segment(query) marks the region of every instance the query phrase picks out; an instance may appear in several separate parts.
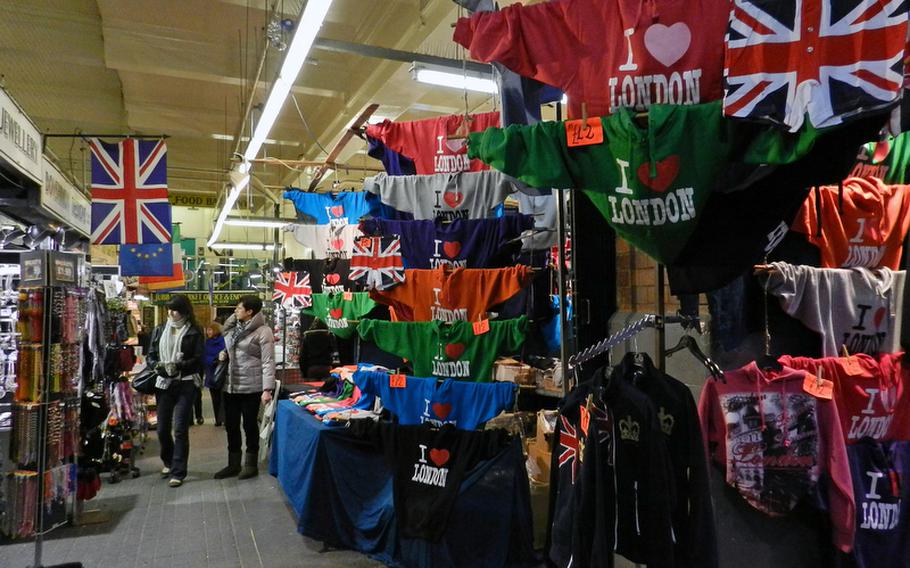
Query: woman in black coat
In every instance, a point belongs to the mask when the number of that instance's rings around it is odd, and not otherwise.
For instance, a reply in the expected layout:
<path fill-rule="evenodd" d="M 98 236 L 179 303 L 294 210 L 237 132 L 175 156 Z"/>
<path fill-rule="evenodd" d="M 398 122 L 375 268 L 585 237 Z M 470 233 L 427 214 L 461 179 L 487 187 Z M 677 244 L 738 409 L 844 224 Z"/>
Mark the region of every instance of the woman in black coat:
<path fill-rule="evenodd" d="M 196 323 L 191 304 L 185 295 L 174 295 L 168 304 L 168 321 L 154 329 L 151 340 L 147 360 L 149 366 L 158 372 L 156 399 L 157 403 L 157 428 L 163 465 L 161 472 L 162 478 L 169 478 L 170 487 L 180 487 L 186 477 L 189 452 L 189 427 L 198 386 L 202 384 L 204 341 L 203 334 Z"/>

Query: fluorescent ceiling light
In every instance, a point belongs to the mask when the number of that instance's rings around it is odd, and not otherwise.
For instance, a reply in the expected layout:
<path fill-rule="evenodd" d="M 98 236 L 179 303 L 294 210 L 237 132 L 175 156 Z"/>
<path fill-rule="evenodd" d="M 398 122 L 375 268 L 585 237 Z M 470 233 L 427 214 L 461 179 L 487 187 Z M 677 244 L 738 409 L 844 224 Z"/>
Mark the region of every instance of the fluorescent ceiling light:
<path fill-rule="evenodd" d="M 217 250 L 222 249 L 247 250 L 272 251 L 275 248 L 273 244 L 264 244 L 242 243 L 216 243 L 208 246 L 213 249 Z"/>
<path fill-rule="evenodd" d="M 332 0 L 309 0 L 304 8 L 289 46 L 277 78 L 276 78 L 244 154 L 244 161 L 234 170 L 241 174 L 248 174 L 251 160 L 255 159 L 273 126 L 312 46 L 318 32 L 324 21 Z M 213 247 L 219 237 L 228 213 L 233 207 L 243 188 L 250 181 L 247 175 L 242 187 L 234 182 L 232 173 L 232 187 L 223 206 L 207 245 Z"/>
<path fill-rule="evenodd" d="M 251 279 L 261 279 L 263 275 L 259 274 L 252 274 L 248 277 Z"/>
<path fill-rule="evenodd" d="M 134 295 L 133 296 L 133 300 L 138 301 L 148 301 L 149 297 L 140 294 L 136 294 Z"/>
<path fill-rule="evenodd" d="M 231 171 L 229 175 L 231 182 L 231 189 L 220 212 L 211 236 L 207 244 L 210 248 L 216 242 L 220 234 L 228 214 L 233 208 L 241 192 L 250 183 L 250 176 L 247 172 L 249 169 L 249 163 L 245 162 L 238 165 L 235 170 Z"/>
<path fill-rule="evenodd" d="M 494 95 L 498 90 L 491 74 L 483 74 L 472 71 L 465 71 L 454 68 L 415 63 L 411 68 L 412 79 L 422 83 L 464 90 L 470 90 Z"/>
<path fill-rule="evenodd" d="M 246 218 L 228 217 L 225 222 L 225 225 L 234 226 L 260 228 L 282 228 L 294 222 L 293 220 L 289 220 L 270 218 Z"/>
<path fill-rule="evenodd" d="M 265 145 L 274 145 L 297 146 L 301 145 L 300 141 L 280 140 L 266 138 L 263 143 Z M 233 141 L 235 136 L 231 135 L 218 133 L 211 134 L 211 138 L 215 140 Z M 249 142 L 250 138 L 244 135 L 241 139 L 242 142 Z"/>

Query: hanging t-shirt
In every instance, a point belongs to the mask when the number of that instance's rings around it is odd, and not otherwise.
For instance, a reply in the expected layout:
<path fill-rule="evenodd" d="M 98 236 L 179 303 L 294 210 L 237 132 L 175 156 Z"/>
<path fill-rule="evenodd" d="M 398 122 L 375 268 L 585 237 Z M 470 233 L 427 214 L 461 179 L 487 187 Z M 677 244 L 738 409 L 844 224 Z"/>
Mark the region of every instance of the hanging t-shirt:
<path fill-rule="evenodd" d="M 664 264 L 672 263 L 694 230 L 712 191 L 733 158 L 752 164 L 794 162 L 810 150 L 818 134 L 811 127 L 796 137 L 774 130 L 722 120 L 720 102 L 687 107 L 683 106 L 655 105 L 650 108 L 645 128 L 637 124 L 634 112 L 624 109 L 601 121 L 604 143 L 568 148 L 565 122 L 545 122 L 526 127 L 514 126 L 470 135 L 469 154 L 532 186 L 585 189 L 605 218 L 620 236 Z"/>
<path fill-rule="evenodd" d="M 304 224 L 292 224 L 283 228 L 287 232 L 291 232 L 298 243 L 307 248 L 312 250 L 315 259 L 325 259 L 333 256 L 350 257 L 356 239 L 360 238 L 363 234 L 357 224 L 328 224 L 322 225 Z"/>
<path fill-rule="evenodd" d="M 289 259 L 285 261 L 285 269 L 309 273 L 310 277 L 310 284 L 313 293 L 339 294 L 346 291 L 359 290 L 359 284 L 349 279 L 351 259 L 335 257 L 330 257 L 323 259 Z"/>
<path fill-rule="evenodd" d="M 560 193 L 555 190 L 551 190 L 544 195 L 529 195 L 520 191 L 514 195 L 518 203 L 518 210 L 522 214 L 531 216 L 534 220 L 534 229 L 541 231 L 523 239 L 523 250 L 544 250 L 554 246 L 557 240 L 557 199 Z"/>
<path fill-rule="evenodd" d="M 902 184 L 907 183 L 908 179 L 907 171 L 910 164 L 910 133 L 903 133 L 895 137 L 888 137 L 881 141 L 864 144 L 860 149 L 855 163 L 849 177 L 877 178 L 889 184 Z"/>
<path fill-rule="evenodd" d="M 811 123 L 818 128 L 833 126 L 862 113 L 890 106 L 900 98 L 903 83 L 902 68 L 907 32 L 908 3 L 899 2 L 860 3 L 842 0 L 757 2 L 753 0 L 733 0 L 725 41 L 724 76 L 725 80 L 724 115 L 785 125 L 793 132 L 801 127 L 807 114 Z"/>
<path fill-rule="evenodd" d="M 893 270 L 899 269 L 904 239 L 910 227 L 910 185 L 886 185 L 882 180 L 875 178 L 849 178 L 840 186 L 824 186 L 812 189 L 791 228 L 795 231 L 806 234 L 809 241 L 820 249 L 822 266 L 830 268 L 864 267 L 868 268 L 887 267 Z"/>
<path fill-rule="evenodd" d="M 833 382 L 834 400 L 837 407 L 845 440 L 849 445 L 867 437 L 877 440 L 910 440 L 910 383 L 905 384 L 903 373 L 888 361 L 881 363 L 873 357 L 863 354 L 846 357 L 832 357 L 820 359 L 801 357 L 782 356 L 779 361 L 784 366 L 809 372 L 815 375 L 822 374 L 822 378 Z"/>
<path fill-rule="evenodd" d="M 400 211 L 412 213 L 416 220 L 441 218 L 449 220 L 460 219 L 474 219 L 501 216 L 502 212 L 500 206 L 507 196 L 518 190 L 519 182 L 497 171 L 486 170 L 479 172 L 460 172 L 444 175 L 390 176 L 383 174 L 367 178 L 364 183 L 365 191 L 379 196 L 382 202 Z"/>
<path fill-rule="evenodd" d="M 581 116 L 581 103 L 586 103 L 589 115 L 607 115 L 624 106 L 642 110 L 653 104 L 689 105 L 720 99 L 722 95 L 723 39 L 729 8 L 726 3 L 709 0 L 664 0 L 656 2 L 605 2 L 597 0 L 554 0 L 530 6 L 513 5 L 496 12 L 478 13 L 458 21 L 453 40 L 469 49 L 472 58 L 484 62 L 498 62 L 520 74 L 560 88 L 567 94 L 572 118 Z"/>
<path fill-rule="evenodd" d="M 383 123 L 367 125 L 366 134 L 384 142 L 386 146 L 413 159 L 418 174 L 455 173 L 465 171 L 480 171 L 489 168 L 478 160 L 472 160 L 467 156 L 466 139 L 448 139 L 463 132 L 464 115 L 450 115 L 409 122 L 393 122 L 386 119 Z M 498 111 L 471 115 L 467 129 L 468 132 L 481 132 L 490 127 L 500 126 Z"/>
<path fill-rule="evenodd" d="M 470 268 L 491 268 L 514 264 L 514 256 L 521 248 L 521 240 L 508 244 L 519 237 L 522 232 L 533 227 L 533 218 L 523 215 L 510 215 L 499 218 L 468 220 L 460 219 L 447 223 L 440 219 L 415 221 L 365 220 L 361 226 L 367 234 L 401 235 L 401 252 L 406 268 L 428 269 L 443 266 Z"/>
<path fill-rule="evenodd" d="M 880 268 L 826 269 L 775 262 L 768 277 L 768 291 L 780 298 L 780 303 L 785 312 L 801 321 L 804 325 L 822 336 L 822 354 L 826 357 L 837 357 L 846 346 L 849 354 L 865 353 L 872 355 L 899 351 L 900 318 L 906 272 Z"/>
<path fill-rule="evenodd" d="M 866 439 L 847 448 L 856 502 L 856 532 L 853 552 L 857 568 L 906 568 L 910 562 L 910 442 L 880 443 Z"/>
<path fill-rule="evenodd" d="M 388 290 L 371 292 L 371 297 L 378 302 L 387 304 L 394 309 L 399 321 L 478 321 L 488 317 L 487 310 L 505 301 L 520 291 L 532 278 L 532 270 L 526 266 L 496 269 L 468 269 L 440 266 L 431 270 L 406 270 L 404 283 Z"/>
<path fill-rule="evenodd" d="M 426 423 L 439 427 L 448 424 L 462 430 L 475 430 L 482 424 L 514 406 L 516 385 L 509 382 L 473 383 L 448 379 L 441 382 L 434 378 L 403 376 L 404 386 L 392 386 L 389 373 L 370 371 L 358 371 L 352 378 L 362 391 L 379 397 L 384 407 L 396 415 L 400 425 L 418 425 Z"/>
<path fill-rule="evenodd" d="M 404 282 L 405 274 L 401 252 L 400 237 L 396 236 L 386 237 L 361 237 L 354 242 L 350 264 L 350 279 L 361 284 L 368 289 L 384 290 L 398 285 Z"/>
<path fill-rule="evenodd" d="M 430 425 L 408 426 L 368 421 L 359 421 L 351 427 L 353 434 L 365 437 L 382 450 L 394 470 L 393 493 L 395 512 L 401 537 L 437 542 L 443 535 L 464 475 L 481 461 L 492 458 L 507 447 L 511 440 L 507 432 L 503 430 L 468 431 L 458 430 L 449 424 L 438 429 Z"/>
<path fill-rule="evenodd" d="M 412 159 L 386 147 L 381 141 L 367 135 L 368 148 L 367 153 L 370 157 L 381 161 L 387 174 L 392 175 L 413 175 L 417 172 Z"/>
<path fill-rule="evenodd" d="M 452 323 L 432 322 L 392 322 L 372 320 L 361 320 L 358 330 L 360 337 L 376 344 L 380 349 L 407 359 L 412 363 L 414 375 L 424 377 L 450 378 L 478 382 L 491 382 L 493 363 L 500 354 L 513 353 L 521 348 L 525 340 L 528 321 L 526 316 L 510 320 L 489 322 L 489 330 L 484 332 L 475 331 L 472 322 L 457 321 Z"/>
<path fill-rule="evenodd" d="M 736 489 L 751 506 L 772 516 L 787 515 L 800 501 L 811 496 L 825 474 L 834 545 L 843 552 L 849 551 L 853 543 L 855 506 L 844 442 L 837 411 L 833 401 L 815 397 L 802 389 L 808 372 L 784 368 L 780 373 L 762 372 L 754 362 L 740 369 L 725 372 L 725 381 L 706 380 L 699 403 L 699 413 L 710 458 L 725 471 L 727 484 Z"/>
<path fill-rule="evenodd" d="M 360 192 L 318 193 L 292 188 L 284 192 L 283 197 L 293 202 L 297 211 L 299 219 L 306 222 L 321 225 L 330 224 L 357 224 L 361 217 L 376 215 L 375 204 L 367 199 L 366 193 Z"/>
<path fill-rule="evenodd" d="M 349 320 L 359 320 L 371 312 L 376 305 L 367 292 L 341 293 L 339 294 L 329 294 L 321 293 L 312 295 L 313 303 L 311 307 L 303 310 L 306 314 L 311 315 L 325 322 L 329 330 L 339 337 L 346 338 L 352 337 L 356 329 L 356 323 L 352 324 Z"/>

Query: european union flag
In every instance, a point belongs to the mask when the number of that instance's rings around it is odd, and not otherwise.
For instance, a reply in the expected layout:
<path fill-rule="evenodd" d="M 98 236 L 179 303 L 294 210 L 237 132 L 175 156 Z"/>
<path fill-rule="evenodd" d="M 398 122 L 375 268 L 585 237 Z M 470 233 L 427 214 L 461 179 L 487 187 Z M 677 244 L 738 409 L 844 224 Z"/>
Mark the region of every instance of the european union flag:
<path fill-rule="evenodd" d="M 173 271 L 173 247 L 169 242 L 160 244 L 133 244 L 120 246 L 119 259 L 122 276 L 171 276 Z"/>

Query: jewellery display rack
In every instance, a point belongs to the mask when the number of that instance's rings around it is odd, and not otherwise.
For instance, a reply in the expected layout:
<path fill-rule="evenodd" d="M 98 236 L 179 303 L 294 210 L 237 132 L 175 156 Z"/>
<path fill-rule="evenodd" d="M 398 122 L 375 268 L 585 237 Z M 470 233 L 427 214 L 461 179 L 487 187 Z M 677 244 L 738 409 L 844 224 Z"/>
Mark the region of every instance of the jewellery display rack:
<path fill-rule="evenodd" d="M 276 355 L 277 378 L 287 383 L 299 383 L 299 356 L 301 331 L 300 314 L 299 309 L 276 306 L 275 315 L 276 322 L 273 331 L 277 340 Z"/>
<path fill-rule="evenodd" d="M 85 290 L 78 287 L 80 271 L 72 269 L 82 264 L 81 254 L 36 251 L 22 254 L 23 267 L 18 296 L 16 387 L 12 405 L 12 440 L 10 456 L 16 471 L 3 474 L 2 493 L 3 513 L 0 517 L 0 531 L 8 538 L 35 538 L 35 557 L 33 566 L 40 567 L 44 535 L 72 520 L 75 507 L 76 469 L 75 461 L 79 446 L 79 418 L 82 381 L 82 345 L 86 316 Z"/>

